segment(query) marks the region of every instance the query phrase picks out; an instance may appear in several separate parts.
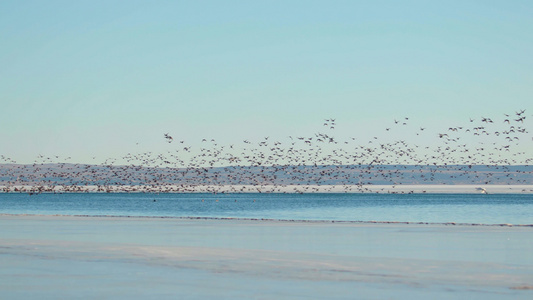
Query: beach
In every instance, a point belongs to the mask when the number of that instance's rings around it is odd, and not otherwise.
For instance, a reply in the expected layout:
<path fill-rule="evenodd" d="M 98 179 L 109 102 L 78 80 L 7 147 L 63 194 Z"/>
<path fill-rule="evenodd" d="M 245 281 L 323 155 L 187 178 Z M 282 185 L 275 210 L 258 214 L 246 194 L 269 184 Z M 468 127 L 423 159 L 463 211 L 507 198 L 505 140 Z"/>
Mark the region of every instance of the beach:
<path fill-rule="evenodd" d="M 355 223 L 193 218 L 49 216 L 41 215 L 5 215 L 0 215 L 1 234 L 0 239 L 0 292 L 7 299 L 72 299 L 177 299 L 274 299 L 389 299 L 412 298 L 451 299 L 530 299 L 533 295 L 533 231 L 532 227 L 508 226 L 476 226 L 440 224 Z"/>

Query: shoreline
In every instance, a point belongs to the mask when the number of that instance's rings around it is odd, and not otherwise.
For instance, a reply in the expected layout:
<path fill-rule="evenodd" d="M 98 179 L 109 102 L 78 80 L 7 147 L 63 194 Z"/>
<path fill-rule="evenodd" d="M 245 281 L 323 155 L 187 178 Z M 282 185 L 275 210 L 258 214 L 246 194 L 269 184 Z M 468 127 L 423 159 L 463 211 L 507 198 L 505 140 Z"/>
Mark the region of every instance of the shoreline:
<path fill-rule="evenodd" d="M 377 224 L 404 225 L 451 226 L 480 227 L 533 227 L 533 224 L 519 224 L 499 223 L 495 224 L 485 223 L 446 222 L 432 222 L 388 221 L 369 221 L 347 220 L 316 220 L 294 219 L 251 218 L 227 217 L 184 216 L 147 216 L 125 215 L 100 215 L 78 214 L 73 215 L 55 214 L 20 214 L 0 213 L 0 217 L 36 217 L 79 218 L 89 218 L 130 219 L 134 220 L 153 219 L 195 220 L 216 221 L 247 221 L 254 222 L 277 223 L 294 223 L 329 224 Z"/>

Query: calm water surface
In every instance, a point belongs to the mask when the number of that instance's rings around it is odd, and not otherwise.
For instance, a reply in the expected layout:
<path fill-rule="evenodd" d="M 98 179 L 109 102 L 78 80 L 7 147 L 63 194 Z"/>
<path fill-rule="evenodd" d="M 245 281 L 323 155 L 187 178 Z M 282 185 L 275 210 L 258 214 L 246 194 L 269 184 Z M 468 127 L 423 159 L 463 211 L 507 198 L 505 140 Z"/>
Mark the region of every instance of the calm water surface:
<path fill-rule="evenodd" d="M 533 224 L 533 196 L 521 194 L 495 194 L 491 195 L 475 194 L 309 194 L 148 194 L 124 193 L 102 194 L 98 193 L 44 194 L 37 195 L 0 193 L 0 213 L 15 214 L 107 215 L 128 216 L 208 217 L 262 218 L 269 219 L 369 221 L 432 222 L 436 223 L 449 222 L 494 224 L 504 223 L 517 224 Z"/>

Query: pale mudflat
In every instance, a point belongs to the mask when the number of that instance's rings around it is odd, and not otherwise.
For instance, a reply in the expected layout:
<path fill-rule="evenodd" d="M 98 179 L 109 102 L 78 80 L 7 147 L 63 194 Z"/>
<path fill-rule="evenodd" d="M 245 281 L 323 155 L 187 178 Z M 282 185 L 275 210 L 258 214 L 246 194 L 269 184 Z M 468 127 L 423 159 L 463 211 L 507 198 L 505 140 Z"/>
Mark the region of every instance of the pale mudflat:
<path fill-rule="evenodd" d="M 435 225 L 415 224 L 369 224 L 309 222 L 103 217 L 34 216 L 15 216 L 1 215 L 0 220 L 0 293 L 7 299 L 225 299 L 443 299 L 531 299 L 533 295 L 533 227 Z"/>

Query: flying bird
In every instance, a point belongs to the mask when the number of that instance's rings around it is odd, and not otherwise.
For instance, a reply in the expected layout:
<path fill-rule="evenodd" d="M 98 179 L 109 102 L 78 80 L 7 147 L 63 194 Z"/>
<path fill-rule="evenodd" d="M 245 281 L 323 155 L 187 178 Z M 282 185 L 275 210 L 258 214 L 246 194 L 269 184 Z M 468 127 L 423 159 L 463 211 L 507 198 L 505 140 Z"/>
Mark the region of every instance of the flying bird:
<path fill-rule="evenodd" d="M 165 132 L 164 137 L 167 141 L 168 143 L 172 143 L 173 139 L 172 136 L 170 136 L 167 132 L 166 134 Z"/>

